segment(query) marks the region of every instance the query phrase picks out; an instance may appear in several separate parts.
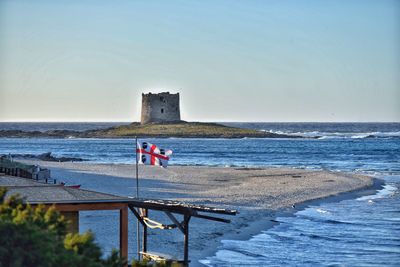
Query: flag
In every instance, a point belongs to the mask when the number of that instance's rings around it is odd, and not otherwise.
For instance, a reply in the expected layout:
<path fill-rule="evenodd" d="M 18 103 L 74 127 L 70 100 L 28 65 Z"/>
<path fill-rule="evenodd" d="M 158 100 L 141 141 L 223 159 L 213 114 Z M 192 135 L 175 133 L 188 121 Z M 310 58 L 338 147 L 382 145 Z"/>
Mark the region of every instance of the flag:
<path fill-rule="evenodd" d="M 166 150 L 158 148 L 156 145 L 146 142 L 138 142 L 137 145 L 137 151 L 136 149 L 138 163 L 146 165 L 150 165 L 159 166 L 166 168 L 168 164 L 169 157 L 172 153 L 172 151 L 170 150 Z"/>

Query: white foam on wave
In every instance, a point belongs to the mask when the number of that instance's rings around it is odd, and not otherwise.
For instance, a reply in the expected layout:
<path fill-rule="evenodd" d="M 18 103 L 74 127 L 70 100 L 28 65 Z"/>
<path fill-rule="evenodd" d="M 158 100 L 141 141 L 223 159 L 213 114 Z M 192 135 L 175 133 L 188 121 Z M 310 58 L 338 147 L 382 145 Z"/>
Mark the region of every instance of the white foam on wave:
<path fill-rule="evenodd" d="M 383 198 L 392 196 L 398 189 L 396 186 L 389 184 L 385 184 L 382 189 L 377 192 L 376 194 L 372 195 L 365 196 L 357 198 L 356 200 L 361 201 L 363 201 Z"/>
<path fill-rule="evenodd" d="M 328 213 L 329 213 L 329 212 L 320 208 L 317 208 L 316 211 L 323 214 Z"/>
<path fill-rule="evenodd" d="M 259 131 L 261 131 L 270 133 L 274 134 L 287 135 L 293 135 L 293 133 L 280 131 L 268 130 L 263 129 Z"/>
<path fill-rule="evenodd" d="M 326 139 L 334 139 L 332 138 L 344 139 L 348 138 L 355 139 L 362 139 L 372 137 L 381 138 L 400 137 L 400 131 L 390 132 L 322 132 L 318 131 L 296 132 L 290 132 L 270 130 L 260 130 L 262 131 L 277 134 L 282 134 L 286 135 L 299 136 L 311 138 Z"/>
<path fill-rule="evenodd" d="M 400 131 L 396 132 L 375 132 L 357 133 L 353 133 L 353 136 L 352 134 L 351 138 L 356 139 L 372 137 L 379 138 L 385 138 L 396 137 L 400 137 Z"/>
<path fill-rule="evenodd" d="M 358 135 L 354 135 L 350 137 L 353 139 L 359 139 L 368 138 L 366 137 L 370 136 L 372 135 L 365 134 L 362 134 Z"/>

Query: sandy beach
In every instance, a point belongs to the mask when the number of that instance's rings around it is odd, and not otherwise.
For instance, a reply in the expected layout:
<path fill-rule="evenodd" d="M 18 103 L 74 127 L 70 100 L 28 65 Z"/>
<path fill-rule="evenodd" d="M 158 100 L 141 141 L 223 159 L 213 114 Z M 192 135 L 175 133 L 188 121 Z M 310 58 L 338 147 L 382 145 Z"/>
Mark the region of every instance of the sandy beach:
<path fill-rule="evenodd" d="M 171 166 L 166 169 L 143 166 L 139 166 L 140 186 L 140 198 L 169 199 L 187 202 L 236 209 L 240 212 L 236 217 L 226 217 L 233 221 L 229 224 L 206 221 L 199 219 L 191 220 L 190 252 L 191 266 L 199 266 L 198 260 L 214 254 L 222 239 L 247 239 L 272 225 L 277 214 L 292 213 L 300 206 L 316 200 L 318 201 L 324 198 L 371 187 L 374 183 L 374 179 L 370 177 L 356 174 L 298 169 L 266 168 L 241 168 L 178 166 Z M 122 193 L 118 186 L 103 186 L 116 179 L 132 179 L 131 196 L 135 195 L 135 166 L 123 164 L 96 164 L 63 162 L 65 163 L 50 162 L 24 161 L 30 163 L 34 163 L 51 169 L 53 177 L 59 181 L 68 180 L 79 181 L 84 189 L 88 189 L 121 195 L 127 195 Z M 149 242 L 151 249 L 155 243 L 162 247 L 168 247 L 171 254 L 178 254 L 182 246 L 180 234 L 165 234 L 161 240 L 159 235 L 151 236 Z"/>

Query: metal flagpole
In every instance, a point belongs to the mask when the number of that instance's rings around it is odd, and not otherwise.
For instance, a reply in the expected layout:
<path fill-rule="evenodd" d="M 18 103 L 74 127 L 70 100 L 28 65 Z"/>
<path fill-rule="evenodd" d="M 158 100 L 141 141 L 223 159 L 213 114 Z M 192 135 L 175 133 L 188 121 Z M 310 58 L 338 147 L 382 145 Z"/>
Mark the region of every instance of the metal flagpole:
<path fill-rule="evenodd" d="M 139 160 L 138 155 L 137 149 L 138 151 L 138 139 L 139 138 L 135 137 L 136 147 L 136 151 L 135 149 L 136 153 L 136 198 L 139 198 L 139 187 L 138 170 L 138 164 Z"/>
<path fill-rule="evenodd" d="M 139 182 L 138 171 L 139 155 L 137 149 L 138 151 L 138 139 L 136 135 L 135 139 L 136 149 L 135 148 L 136 154 L 136 198 L 139 198 Z M 140 223 L 138 218 L 137 223 L 137 246 L 138 260 L 140 260 L 140 249 L 141 251 L 140 244 L 141 244 L 140 239 Z"/>

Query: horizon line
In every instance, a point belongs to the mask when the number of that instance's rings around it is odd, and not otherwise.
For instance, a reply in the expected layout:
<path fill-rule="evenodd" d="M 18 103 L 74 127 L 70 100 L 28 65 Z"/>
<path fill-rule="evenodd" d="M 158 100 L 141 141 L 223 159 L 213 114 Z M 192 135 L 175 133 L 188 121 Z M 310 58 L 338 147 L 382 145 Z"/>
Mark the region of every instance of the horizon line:
<path fill-rule="evenodd" d="M 400 121 L 221 121 L 215 120 L 217 121 L 194 120 L 196 121 L 185 121 L 188 122 L 192 122 L 213 123 L 400 123 Z M 26 120 L 16 120 L 14 121 L 8 120 L 4 121 L 0 121 L 0 123 L 140 123 L 140 121 L 127 121 L 123 120 L 119 121 L 94 121 L 89 120 L 87 121 L 83 120 L 73 121 L 58 121 L 54 120 L 48 121 L 30 120 L 24 121 Z"/>

